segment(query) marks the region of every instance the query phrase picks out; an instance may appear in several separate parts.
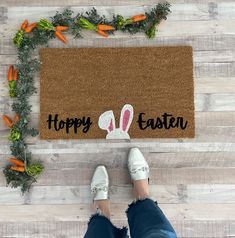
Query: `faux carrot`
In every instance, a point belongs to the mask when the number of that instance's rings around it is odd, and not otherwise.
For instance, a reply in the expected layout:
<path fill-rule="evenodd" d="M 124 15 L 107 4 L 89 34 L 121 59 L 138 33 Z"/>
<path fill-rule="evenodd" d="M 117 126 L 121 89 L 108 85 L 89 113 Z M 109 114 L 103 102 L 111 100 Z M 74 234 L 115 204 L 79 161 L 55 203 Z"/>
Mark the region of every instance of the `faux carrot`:
<path fill-rule="evenodd" d="M 28 24 L 28 20 L 27 19 L 22 23 L 21 28 L 23 30 L 25 30 L 27 28 Z"/>
<path fill-rule="evenodd" d="M 16 81 L 18 80 L 18 70 L 16 68 L 14 71 L 13 79 Z"/>
<path fill-rule="evenodd" d="M 131 18 L 133 21 L 133 22 L 137 22 L 142 21 L 146 19 L 146 15 L 142 14 L 138 15 L 136 15 Z"/>
<path fill-rule="evenodd" d="M 30 33 L 37 25 L 37 22 L 35 22 L 33 23 L 28 26 L 27 27 L 25 30 L 26 33 Z"/>
<path fill-rule="evenodd" d="M 8 72 L 8 81 L 12 81 L 13 79 L 14 70 L 14 66 L 12 65 L 10 65 Z"/>
<path fill-rule="evenodd" d="M 67 43 L 67 39 L 66 38 L 60 31 L 56 31 L 55 33 L 56 37 L 64 43 L 66 44 Z"/>
<path fill-rule="evenodd" d="M 56 30 L 59 31 L 66 31 L 70 28 L 67 26 L 56 26 Z"/>
<path fill-rule="evenodd" d="M 12 157 L 11 159 L 10 157 L 10 162 L 16 165 L 16 166 L 23 167 L 24 167 L 24 162 L 19 160 L 14 157 Z"/>
<path fill-rule="evenodd" d="M 11 128 L 13 126 L 13 122 L 12 121 L 7 115 L 3 115 L 2 118 L 8 127 Z"/>
<path fill-rule="evenodd" d="M 97 25 L 98 29 L 99 30 L 103 31 L 110 30 L 115 30 L 115 28 L 113 26 L 101 24 L 99 24 Z"/>
<path fill-rule="evenodd" d="M 11 165 L 10 169 L 16 171 L 20 172 L 24 172 L 25 170 L 25 168 L 24 167 L 12 166 Z"/>
<path fill-rule="evenodd" d="M 105 37 L 108 37 L 108 34 L 105 32 L 101 30 L 96 31 L 101 35 Z"/>
<path fill-rule="evenodd" d="M 17 113 L 14 117 L 13 122 L 14 124 L 18 122 L 20 119 L 20 115 L 18 114 Z"/>

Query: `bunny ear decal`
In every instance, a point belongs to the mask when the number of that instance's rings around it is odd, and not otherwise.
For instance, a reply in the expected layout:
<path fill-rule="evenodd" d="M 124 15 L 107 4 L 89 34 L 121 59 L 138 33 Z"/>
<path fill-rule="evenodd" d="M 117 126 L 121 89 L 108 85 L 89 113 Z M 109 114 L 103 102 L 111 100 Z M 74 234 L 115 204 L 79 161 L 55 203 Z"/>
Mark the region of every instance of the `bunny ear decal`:
<path fill-rule="evenodd" d="M 128 131 L 130 126 L 133 119 L 133 108 L 130 104 L 126 104 L 122 109 L 120 119 L 120 130 L 125 131 L 123 132 L 127 132 Z"/>
<path fill-rule="evenodd" d="M 115 120 L 114 115 L 112 110 L 108 111 L 107 111 L 100 115 L 98 123 L 98 125 L 101 129 L 106 130 L 107 130 L 109 134 L 112 131 L 116 129 L 115 122 Z"/>
<path fill-rule="evenodd" d="M 130 137 L 128 133 L 129 128 L 133 119 L 133 108 L 130 104 L 126 104 L 122 109 L 120 119 L 120 128 L 116 128 L 115 123 L 115 118 L 112 110 L 104 112 L 104 113 L 100 115 L 98 123 L 98 126 L 102 129 L 107 131 L 108 133 L 106 137 L 106 139 L 130 139 Z"/>

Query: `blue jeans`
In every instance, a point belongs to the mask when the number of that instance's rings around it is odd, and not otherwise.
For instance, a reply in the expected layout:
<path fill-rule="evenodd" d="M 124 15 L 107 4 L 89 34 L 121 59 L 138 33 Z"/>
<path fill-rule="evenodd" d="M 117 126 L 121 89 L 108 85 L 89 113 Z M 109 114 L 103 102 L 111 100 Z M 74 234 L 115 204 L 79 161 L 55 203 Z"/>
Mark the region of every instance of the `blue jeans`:
<path fill-rule="evenodd" d="M 172 226 L 156 202 L 149 198 L 147 198 L 143 200 L 138 200 L 131 203 L 126 211 L 127 216 L 130 229 L 131 238 L 178 238 Z M 93 214 L 88 223 L 88 228 L 84 238 L 128 238 L 127 231 L 127 227 L 119 228 L 115 227 L 108 218 L 102 215 L 98 214 Z"/>

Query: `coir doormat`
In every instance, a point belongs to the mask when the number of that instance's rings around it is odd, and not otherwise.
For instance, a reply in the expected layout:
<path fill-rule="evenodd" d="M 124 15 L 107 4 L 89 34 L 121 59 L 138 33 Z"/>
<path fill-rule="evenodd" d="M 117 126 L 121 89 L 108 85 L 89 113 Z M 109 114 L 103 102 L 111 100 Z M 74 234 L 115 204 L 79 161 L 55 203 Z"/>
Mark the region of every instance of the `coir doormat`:
<path fill-rule="evenodd" d="M 41 67 L 40 76 L 40 139 L 78 139 L 105 138 L 109 139 L 150 138 L 191 138 L 195 136 L 194 108 L 194 94 L 192 48 L 188 46 L 176 47 L 98 48 L 68 48 L 64 49 L 52 48 L 45 48 L 40 50 Z"/>

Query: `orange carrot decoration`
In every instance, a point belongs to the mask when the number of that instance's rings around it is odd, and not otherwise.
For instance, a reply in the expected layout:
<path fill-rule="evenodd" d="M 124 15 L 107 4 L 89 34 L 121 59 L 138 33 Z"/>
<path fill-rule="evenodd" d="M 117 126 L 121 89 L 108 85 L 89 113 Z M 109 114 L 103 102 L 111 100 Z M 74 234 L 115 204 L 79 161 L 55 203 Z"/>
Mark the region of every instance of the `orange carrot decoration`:
<path fill-rule="evenodd" d="M 66 38 L 60 31 L 56 31 L 55 33 L 56 37 L 62 41 L 62 42 L 66 44 L 67 43 L 67 39 Z"/>
<path fill-rule="evenodd" d="M 12 81 L 13 79 L 14 70 L 14 66 L 12 65 L 10 65 L 8 72 L 8 81 Z"/>
<path fill-rule="evenodd" d="M 18 70 L 16 68 L 14 71 L 13 79 L 16 81 L 18 80 Z"/>
<path fill-rule="evenodd" d="M 67 26 L 56 26 L 56 30 L 59 31 L 66 31 L 70 28 Z"/>
<path fill-rule="evenodd" d="M 18 114 L 16 114 L 13 120 L 13 123 L 16 124 L 20 119 L 20 115 Z"/>
<path fill-rule="evenodd" d="M 3 115 L 2 118 L 8 127 L 11 128 L 13 126 L 13 122 L 12 121 L 7 115 Z"/>
<path fill-rule="evenodd" d="M 21 28 L 23 30 L 25 30 L 27 28 L 28 24 L 28 20 L 27 19 L 22 23 Z"/>
<path fill-rule="evenodd" d="M 25 30 L 26 33 L 30 33 L 35 27 L 36 29 L 37 23 L 38 22 L 35 22 L 33 23 L 28 26 L 27 27 Z"/>
<path fill-rule="evenodd" d="M 10 170 L 12 170 L 20 172 L 24 172 L 25 170 L 25 168 L 24 167 L 12 166 L 11 165 Z"/>
<path fill-rule="evenodd" d="M 16 157 L 12 157 L 11 159 L 10 157 L 10 162 L 16 165 L 16 166 L 23 167 L 24 167 L 24 162 L 15 158 Z"/>
<path fill-rule="evenodd" d="M 138 15 L 136 15 L 131 18 L 133 21 L 133 22 L 137 22 L 145 20 L 147 18 L 146 15 L 142 14 Z"/>
<path fill-rule="evenodd" d="M 14 98 L 15 96 L 16 98 L 16 81 L 18 78 L 18 71 L 16 70 L 14 70 L 14 66 L 12 64 L 9 68 L 8 73 L 9 89 L 9 93 L 10 97 Z"/>
<path fill-rule="evenodd" d="M 108 34 L 105 32 L 101 30 L 96 31 L 101 35 L 105 37 L 108 37 Z"/>
<path fill-rule="evenodd" d="M 115 30 L 115 28 L 114 27 L 110 25 L 99 24 L 97 25 L 98 29 L 99 30 L 103 31 L 110 30 Z"/>

